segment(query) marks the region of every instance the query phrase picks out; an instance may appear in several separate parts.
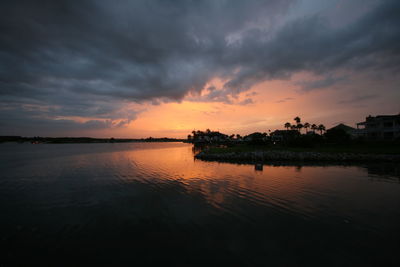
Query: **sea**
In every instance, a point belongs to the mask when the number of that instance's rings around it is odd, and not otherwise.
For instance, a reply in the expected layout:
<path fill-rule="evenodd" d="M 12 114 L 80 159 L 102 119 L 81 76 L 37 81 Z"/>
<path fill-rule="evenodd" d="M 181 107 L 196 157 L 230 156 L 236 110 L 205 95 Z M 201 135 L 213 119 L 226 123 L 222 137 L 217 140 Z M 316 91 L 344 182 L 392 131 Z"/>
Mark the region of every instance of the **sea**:
<path fill-rule="evenodd" d="M 262 165 L 200 161 L 194 158 L 195 148 L 189 143 L 114 143 L 92 144 L 34 144 L 0 143 L 0 266 L 147 266 L 151 265 L 162 266 L 400 266 L 400 166 L 395 164 L 375 163 L 355 165 L 326 165 L 296 162 L 267 163 Z"/>

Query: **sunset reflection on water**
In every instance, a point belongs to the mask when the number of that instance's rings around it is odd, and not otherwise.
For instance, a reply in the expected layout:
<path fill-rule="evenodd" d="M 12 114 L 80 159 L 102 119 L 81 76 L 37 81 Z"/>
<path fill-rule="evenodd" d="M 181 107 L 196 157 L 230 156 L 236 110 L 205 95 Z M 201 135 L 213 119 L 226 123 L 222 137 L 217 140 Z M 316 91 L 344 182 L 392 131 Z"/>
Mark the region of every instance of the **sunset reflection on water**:
<path fill-rule="evenodd" d="M 391 182 L 398 180 L 394 177 L 388 177 L 381 183 L 372 182 L 368 175 L 367 168 L 360 166 L 303 166 L 298 163 L 287 166 L 277 166 L 265 164 L 262 171 L 256 171 L 253 164 L 241 164 L 197 161 L 193 156 L 192 146 L 187 144 L 161 144 L 162 148 L 154 147 L 146 149 L 112 153 L 112 160 L 118 165 L 122 162 L 130 162 L 130 165 L 125 168 L 118 166 L 118 170 L 126 172 L 122 179 L 142 179 L 154 184 L 175 181 L 185 186 L 188 193 L 193 192 L 200 193 L 211 205 L 225 211 L 229 211 L 235 201 L 243 200 L 254 205 L 262 205 L 277 209 L 281 212 L 295 213 L 305 217 L 315 217 L 329 212 L 339 212 L 336 208 L 339 204 L 343 218 L 351 217 L 353 212 L 366 209 L 367 202 L 369 208 L 382 201 L 382 197 L 378 190 L 386 190 L 387 198 L 395 197 L 397 190 L 390 190 Z M 364 224 L 364 218 L 354 218 L 359 224 Z"/>

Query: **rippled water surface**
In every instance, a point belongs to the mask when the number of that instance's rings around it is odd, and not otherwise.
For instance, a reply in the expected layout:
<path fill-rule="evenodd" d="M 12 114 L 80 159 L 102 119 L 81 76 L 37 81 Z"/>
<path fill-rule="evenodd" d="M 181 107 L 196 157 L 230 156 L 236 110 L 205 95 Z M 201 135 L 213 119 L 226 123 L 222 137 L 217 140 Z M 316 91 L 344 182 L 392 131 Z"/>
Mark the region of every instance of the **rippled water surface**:
<path fill-rule="evenodd" d="M 49 262 L 56 266 L 85 262 L 111 265 L 173 264 L 179 266 L 203 265 L 250 266 L 306 266 L 317 264 L 321 266 L 386 266 L 400 264 L 400 166 L 382 164 L 359 166 L 282 166 L 264 165 L 261 171 L 255 170 L 255 166 L 194 160 L 191 145 L 180 143 L 132 143 L 128 144 L 72 144 L 58 145 L 0 144 L 0 266 L 21 263 Z"/>

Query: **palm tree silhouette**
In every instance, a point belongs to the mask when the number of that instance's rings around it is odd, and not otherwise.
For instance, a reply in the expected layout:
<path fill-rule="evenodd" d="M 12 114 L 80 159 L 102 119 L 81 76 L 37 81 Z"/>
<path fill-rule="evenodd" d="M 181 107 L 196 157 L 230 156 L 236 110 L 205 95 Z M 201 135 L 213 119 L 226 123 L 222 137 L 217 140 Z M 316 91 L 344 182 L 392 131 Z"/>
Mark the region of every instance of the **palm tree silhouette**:
<path fill-rule="evenodd" d="M 325 131 L 326 128 L 325 127 L 323 124 L 320 124 L 318 127 L 318 131 L 319 129 L 321 136 L 324 130 Z"/>
<path fill-rule="evenodd" d="M 301 121 L 300 117 L 296 116 L 294 119 L 295 122 L 296 120 L 296 124 L 299 124 Z"/>
<path fill-rule="evenodd" d="M 297 126 L 296 126 L 299 132 L 300 133 L 301 133 L 301 129 L 304 127 L 303 124 L 299 123 L 298 122 Z"/>
<path fill-rule="evenodd" d="M 317 131 L 318 129 L 318 128 L 316 124 L 312 124 L 311 127 L 311 128 L 315 134 L 316 129 Z"/>
<path fill-rule="evenodd" d="M 291 124 L 288 122 L 287 121 L 284 125 L 284 126 L 288 131 L 290 127 L 291 129 Z"/>
<path fill-rule="evenodd" d="M 310 128 L 310 125 L 307 121 L 306 124 L 305 122 L 303 126 L 306 130 L 306 133 L 308 133 L 308 128 Z"/>

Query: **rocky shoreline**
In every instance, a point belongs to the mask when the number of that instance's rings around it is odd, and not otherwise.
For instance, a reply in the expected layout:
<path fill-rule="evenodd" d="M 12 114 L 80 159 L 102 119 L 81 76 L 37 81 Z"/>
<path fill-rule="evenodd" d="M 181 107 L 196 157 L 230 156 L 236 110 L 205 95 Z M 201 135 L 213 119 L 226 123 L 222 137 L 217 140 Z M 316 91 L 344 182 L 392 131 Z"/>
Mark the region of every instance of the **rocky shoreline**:
<path fill-rule="evenodd" d="M 241 152 L 213 153 L 202 151 L 195 155 L 196 159 L 215 161 L 234 161 L 257 162 L 282 161 L 316 162 L 340 162 L 344 163 L 357 162 L 400 162 L 400 155 L 380 154 L 364 154 L 342 153 L 307 152 L 277 151 L 263 151 Z"/>

